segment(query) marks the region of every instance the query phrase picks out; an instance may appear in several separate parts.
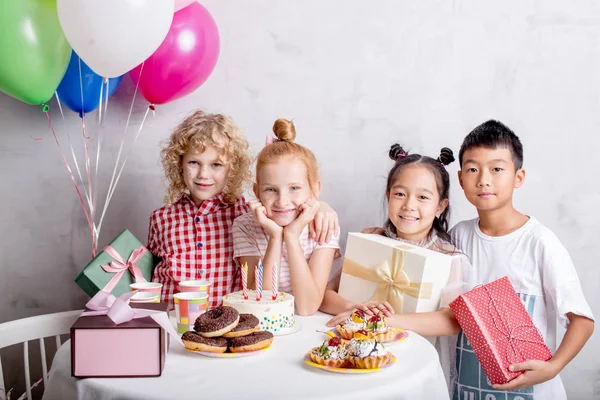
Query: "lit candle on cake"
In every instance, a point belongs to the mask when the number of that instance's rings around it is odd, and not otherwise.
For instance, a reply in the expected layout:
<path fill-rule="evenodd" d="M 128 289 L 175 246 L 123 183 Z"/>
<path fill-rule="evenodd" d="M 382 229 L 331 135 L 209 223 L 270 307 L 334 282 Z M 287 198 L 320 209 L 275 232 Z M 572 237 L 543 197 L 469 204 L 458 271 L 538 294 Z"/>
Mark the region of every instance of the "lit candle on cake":
<path fill-rule="evenodd" d="M 247 284 L 248 266 L 245 262 L 241 269 L 242 271 L 242 282 L 243 296 L 245 300 L 248 300 L 248 289 Z"/>
<path fill-rule="evenodd" d="M 262 297 L 262 288 L 263 270 L 263 266 L 261 261 L 259 261 L 259 265 L 255 267 L 255 271 L 256 293 L 256 301 L 260 301 Z"/>
<path fill-rule="evenodd" d="M 278 269 L 276 264 L 273 264 L 272 271 L 272 300 L 276 300 L 278 295 L 278 275 L 277 271 Z"/>

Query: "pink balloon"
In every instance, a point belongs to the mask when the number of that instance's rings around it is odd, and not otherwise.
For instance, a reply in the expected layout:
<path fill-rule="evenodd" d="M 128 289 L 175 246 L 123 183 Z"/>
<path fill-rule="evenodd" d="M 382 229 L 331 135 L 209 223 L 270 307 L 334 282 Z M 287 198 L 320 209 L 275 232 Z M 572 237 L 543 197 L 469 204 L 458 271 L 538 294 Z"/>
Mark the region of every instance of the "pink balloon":
<path fill-rule="evenodd" d="M 194 91 L 206 81 L 215 67 L 218 58 L 220 44 L 218 30 L 215 22 L 209 12 L 199 2 L 194 2 L 188 6 L 175 13 L 171 27 L 165 39 L 158 49 L 142 64 L 130 71 L 130 75 L 144 97 L 153 104 L 163 104 L 184 96 Z"/>
<path fill-rule="evenodd" d="M 196 1 L 197 0 L 175 0 L 175 12 L 180 10 L 181 9 L 186 7 L 192 3 Z"/>

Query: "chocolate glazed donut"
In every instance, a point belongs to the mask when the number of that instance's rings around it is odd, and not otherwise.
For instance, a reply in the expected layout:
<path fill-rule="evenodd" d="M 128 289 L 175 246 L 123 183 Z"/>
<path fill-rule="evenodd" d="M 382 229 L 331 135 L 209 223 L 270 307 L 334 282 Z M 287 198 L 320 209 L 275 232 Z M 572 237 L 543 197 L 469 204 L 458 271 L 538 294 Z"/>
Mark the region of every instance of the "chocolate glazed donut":
<path fill-rule="evenodd" d="M 219 337 L 213 338 L 207 338 L 202 336 L 196 332 L 192 331 L 188 331 L 183 334 L 181 339 L 185 347 L 188 349 L 196 351 L 204 351 L 216 353 L 224 353 L 227 349 L 227 339 Z"/>
<path fill-rule="evenodd" d="M 194 329 L 201 335 L 205 337 L 214 337 L 221 336 L 235 328 L 237 326 L 240 317 L 238 311 L 232 307 L 226 306 L 222 306 L 208 310 L 197 318 L 195 322 Z"/>
<path fill-rule="evenodd" d="M 259 330 L 259 321 L 257 317 L 252 314 L 240 314 L 240 318 L 238 324 L 234 329 L 229 332 L 224 334 L 223 337 L 228 338 L 232 338 L 244 336 L 248 335 L 255 331 Z"/>
<path fill-rule="evenodd" d="M 229 344 L 229 348 L 232 353 L 251 351 L 262 349 L 268 347 L 272 343 L 273 339 L 273 333 L 266 331 L 258 331 L 250 334 L 250 335 L 228 339 Z"/>

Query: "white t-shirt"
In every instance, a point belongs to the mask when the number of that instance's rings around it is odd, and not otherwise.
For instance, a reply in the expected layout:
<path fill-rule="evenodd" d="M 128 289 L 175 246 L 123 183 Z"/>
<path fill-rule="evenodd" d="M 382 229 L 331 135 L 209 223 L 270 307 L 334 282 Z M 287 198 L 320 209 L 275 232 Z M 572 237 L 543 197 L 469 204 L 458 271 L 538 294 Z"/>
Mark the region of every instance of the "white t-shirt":
<path fill-rule="evenodd" d="M 478 218 L 458 223 L 450 232 L 455 245 L 470 258 L 472 268 L 464 271 L 466 284 L 470 287 L 491 282 L 507 275 L 553 355 L 557 348 L 556 321 L 566 328 L 570 324 L 566 314 L 570 312 L 593 320 L 591 309 L 586 301 L 573 263 L 568 253 L 555 234 L 535 219 L 531 217 L 522 227 L 508 235 L 492 237 L 480 232 Z M 498 399 L 531 400 L 567 400 L 566 394 L 560 376 L 530 388 L 520 389 L 508 392 L 493 390 L 469 343 L 461 333 L 458 338 L 457 351 L 458 383 L 455 389 L 453 399 L 477 399 L 494 400 Z"/>

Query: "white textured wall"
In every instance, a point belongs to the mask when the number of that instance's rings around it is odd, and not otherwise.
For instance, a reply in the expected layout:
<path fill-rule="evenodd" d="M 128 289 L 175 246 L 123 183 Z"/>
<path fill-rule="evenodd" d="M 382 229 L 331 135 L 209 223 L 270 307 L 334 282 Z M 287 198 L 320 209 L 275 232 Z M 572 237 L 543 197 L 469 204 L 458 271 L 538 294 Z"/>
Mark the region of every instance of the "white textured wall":
<path fill-rule="evenodd" d="M 435 156 L 442 145 L 457 150 L 464 135 L 477 124 L 492 117 L 504 121 L 520 135 L 525 147 L 526 184 L 517 194 L 516 206 L 552 228 L 571 252 L 588 299 L 596 315 L 600 315 L 598 291 L 600 249 L 597 245 L 600 194 L 594 173 L 598 168 L 600 109 L 600 7 L 596 1 L 446 1 L 299 1 L 255 0 L 251 2 L 212 0 L 205 3 L 216 19 L 222 36 L 222 55 L 210 80 L 192 95 L 157 109 L 156 117 L 148 120 L 110 207 L 101 238 L 101 246 L 122 229 L 128 228 L 145 242 L 149 212 L 160 206 L 164 191 L 157 144 L 186 113 L 196 108 L 233 115 L 257 151 L 277 116 L 295 118 L 299 142 L 314 150 L 322 167 L 323 197 L 338 211 L 344 232 L 381 223 L 384 178 L 390 164 L 385 152 L 395 140 L 414 150 Z M 3 226 L 0 243 L 0 322 L 21 317 L 82 307 L 85 298 L 72 280 L 90 257 L 89 231 L 55 144 L 46 131 L 47 122 L 40 110 L 0 94 L 0 171 L 1 175 L 0 218 Z M 597 359 L 599 341 L 596 334 L 574 362 L 562 374 L 572 399 L 600 398 L 600 363 Z M 134 89 L 128 79 L 109 103 L 99 187 L 105 193 Z M 51 101 L 53 122 L 65 146 L 67 129 L 80 155 L 82 147 L 77 117 L 71 112 L 63 123 L 55 103 Z M 453 178 L 453 222 L 476 215 Z M 143 101 L 137 102 L 131 127 L 137 128 L 144 111 Z M 97 126 L 90 121 L 89 133 L 96 138 Z M 43 135 L 41 142 L 29 138 Z M 454 178 L 457 165 L 450 166 Z"/>

